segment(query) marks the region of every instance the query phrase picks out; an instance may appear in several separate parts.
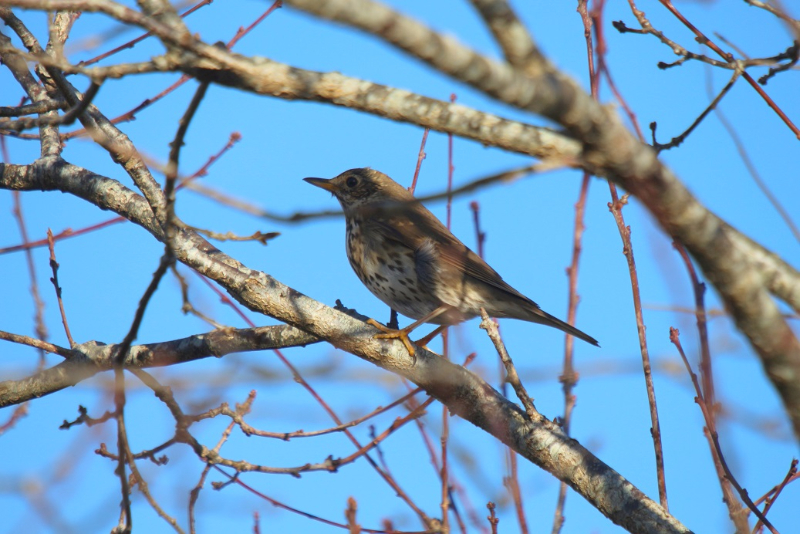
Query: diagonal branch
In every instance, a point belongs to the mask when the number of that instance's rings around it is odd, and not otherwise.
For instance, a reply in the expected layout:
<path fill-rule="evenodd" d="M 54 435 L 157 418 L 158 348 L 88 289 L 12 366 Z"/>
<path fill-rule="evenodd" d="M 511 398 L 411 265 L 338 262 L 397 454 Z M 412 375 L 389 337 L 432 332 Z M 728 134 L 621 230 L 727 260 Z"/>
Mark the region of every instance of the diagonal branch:
<path fill-rule="evenodd" d="M 502 49 L 507 62 L 514 67 L 530 75 L 535 75 L 539 69 L 546 61 L 535 43 L 527 29 L 506 0 L 471 0 L 472 5 L 479 13 L 491 31 L 495 39 Z"/>

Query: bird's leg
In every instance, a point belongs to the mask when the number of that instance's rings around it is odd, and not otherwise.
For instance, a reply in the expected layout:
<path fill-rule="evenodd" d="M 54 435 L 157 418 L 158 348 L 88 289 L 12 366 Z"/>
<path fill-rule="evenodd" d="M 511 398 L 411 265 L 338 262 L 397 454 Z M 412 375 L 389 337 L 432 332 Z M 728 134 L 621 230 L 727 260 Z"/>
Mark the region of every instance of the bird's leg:
<path fill-rule="evenodd" d="M 420 346 L 427 347 L 427 344 L 444 330 L 449 325 L 440 325 L 433 331 L 429 334 L 418 340 L 414 343 Z"/>
<path fill-rule="evenodd" d="M 392 309 L 391 308 L 390 319 L 386 326 L 389 328 L 396 329 L 394 330 L 399 329 L 398 313 L 396 310 Z"/>
<path fill-rule="evenodd" d="M 448 306 L 441 306 L 419 319 L 403 329 L 395 329 L 389 328 L 370 318 L 366 322 L 384 332 L 373 337 L 380 339 L 400 339 L 403 343 L 412 357 L 415 357 L 415 349 L 409 337 L 410 332 L 411 332 L 422 324 L 425 323 L 447 311 Z"/>

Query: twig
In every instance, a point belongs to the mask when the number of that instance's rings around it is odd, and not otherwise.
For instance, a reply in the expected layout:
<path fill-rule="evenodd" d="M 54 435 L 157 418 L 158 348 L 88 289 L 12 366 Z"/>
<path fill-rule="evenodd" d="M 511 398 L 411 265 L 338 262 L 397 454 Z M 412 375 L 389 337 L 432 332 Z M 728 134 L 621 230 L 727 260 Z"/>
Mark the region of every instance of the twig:
<path fill-rule="evenodd" d="M 735 129 L 721 109 L 715 107 L 714 111 L 718 119 L 723 126 L 736 147 L 737 151 L 749 174 L 758 187 L 788 227 L 798 242 L 800 242 L 800 231 L 788 212 L 777 197 L 773 194 L 768 185 L 762 178 L 756 167 L 745 146 Z M 707 91 L 711 91 L 711 83 L 712 79 L 709 75 L 707 78 Z"/>
<path fill-rule="evenodd" d="M 380 407 L 361 417 L 337 426 L 316 431 L 307 431 L 299 430 L 291 432 L 270 432 L 256 429 L 244 422 L 242 413 L 239 408 L 231 410 L 225 402 L 220 406 L 200 414 L 186 416 L 186 419 L 194 422 L 215 417 L 219 415 L 230 417 L 235 425 L 239 427 L 245 435 L 272 438 L 288 441 L 295 438 L 302 438 L 315 437 L 341 431 L 358 425 L 399 405 L 409 401 L 412 397 L 421 392 L 421 388 L 417 388 L 402 397 L 384 407 Z"/>
<path fill-rule="evenodd" d="M 67 339 L 71 348 L 74 348 L 76 344 L 71 334 L 66 316 L 62 296 L 62 289 L 59 285 L 58 280 L 58 270 L 60 266 L 56 259 L 54 246 L 54 241 L 52 231 L 48 228 L 47 234 L 50 253 L 50 258 L 49 262 L 53 275 L 50 280 L 55 289 L 61 317 Z"/>
<path fill-rule="evenodd" d="M 431 520 L 424 511 L 415 504 L 407 493 L 402 489 L 397 481 L 389 474 L 380 468 L 374 460 L 367 454 L 363 456 L 373 468 L 390 486 L 397 494 L 418 516 L 426 528 L 430 526 Z M 297 370 L 282 353 L 280 350 L 275 349 L 274 352 L 291 371 L 295 380 L 299 382 L 323 408 L 336 423 L 338 425 L 342 425 L 342 421 L 334 411 L 308 383 Z M 363 448 L 359 442 L 355 437 L 347 428 L 343 430 L 350 441 L 359 449 Z M 424 402 L 421 406 L 428 406 Z"/>
<path fill-rule="evenodd" d="M 729 81 L 707 107 L 703 111 L 684 132 L 677 136 L 672 138 L 668 143 L 664 144 L 658 143 L 655 138 L 656 132 L 656 122 L 651 122 L 650 127 L 652 135 L 652 146 L 659 152 L 679 146 L 703 120 L 711 111 L 716 109 L 723 96 L 727 94 L 741 74 L 741 71 L 736 70 Z"/>
<path fill-rule="evenodd" d="M 146 99 L 130 110 L 110 120 L 110 123 L 116 125 L 121 123 L 133 121 L 136 117 L 137 113 L 154 104 L 180 87 L 193 78 L 183 74 L 178 80 L 156 95 Z M 88 132 L 86 128 L 83 128 L 61 135 L 61 139 L 64 140 L 86 136 Z"/>
<path fill-rule="evenodd" d="M 584 172 L 578 198 L 575 205 L 572 257 L 570 265 L 567 269 L 569 286 L 568 301 L 567 323 L 575 325 L 578 304 L 580 299 L 577 288 L 578 282 L 579 262 L 582 249 L 582 238 L 585 227 L 584 222 L 586 203 L 590 179 L 589 173 Z M 574 345 L 574 337 L 567 335 L 565 339 L 563 370 L 559 378 L 561 383 L 564 396 L 564 414 L 561 420 L 561 425 L 567 435 L 570 435 L 571 417 L 575 404 L 575 396 L 572 389 L 577 385 L 578 375 L 573 367 Z M 591 92 L 594 97 L 598 98 L 599 79 L 594 64 L 594 49 L 592 39 L 592 18 L 589 14 L 586 0 L 580 0 L 577 9 L 584 27 L 584 36 L 587 52 L 587 65 L 591 83 Z M 561 482 L 555 510 L 551 534 L 558 534 L 562 530 L 565 519 L 564 510 L 569 486 Z"/>
<path fill-rule="evenodd" d="M 59 99 L 44 100 L 26 105 L 21 104 L 15 107 L 0 106 L 0 117 L 22 116 L 26 115 L 43 113 L 56 110 L 67 105 L 65 100 L 59 98 Z M 11 161 L 7 158 L 4 158 L 5 161 Z"/>
<path fill-rule="evenodd" d="M 678 11 L 674 6 L 670 0 L 658 0 L 664 6 L 690 30 L 696 35 L 697 41 L 709 47 L 721 57 L 730 63 L 735 63 L 732 54 L 725 52 L 706 36 Z M 756 81 L 746 72 L 742 70 L 742 76 L 761 97 L 767 104 L 781 119 L 796 137 L 800 138 L 800 131 L 783 111 L 767 94 Z"/>
<path fill-rule="evenodd" d="M 124 362 L 133 341 L 138 335 L 138 331 L 144 316 L 145 311 L 162 278 L 174 260 L 162 255 L 157 269 L 154 273 L 150 282 L 139 302 L 131 327 L 123 340 L 117 348 L 116 360 L 119 366 L 124 365 Z"/>
<path fill-rule="evenodd" d="M 621 200 L 618 196 L 615 184 L 610 181 L 608 183 L 612 201 L 607 204 L 615 220 L 623 245 L 623 252 L 627 261 L 633 298 L 634 310 L 647 393 L 650 410 L 651 422 L 651 432 L 655 453 L 660 503 L 664 509 L 668 511 L 663 452 L 657 406 L 648 347 L 647 348 L 646 331 L 643 318 L 638 273 L 636 268 L 632 244 L 630 227 L 625 224 L 622 208 L 627 202 L 627 193 Z"/>
<path fill-rule="evenodd" d="M 345 511 L 345 516 L 347 520 L 347 526 L 350 534 L 361 534 L 362 530 L 361 526 L 357 522 L 356 518 L 357 510 L 357 502 L 352 496 L 348 498 L 347 503 L 347 507 Z"/>
<path fill-rule="evenodd" d="M 68 238 L 74 237 L 100 229 L 110 225 L 122 222 L 127 222 L 127 219 L 118 216 L 100 223 L 74 231 L 68 228 L 59 233 L 52 236 L 54 241 L 59 241 Z M 31 250 L 31 249 L 49 245 L 49 237 L 39 240 L 30 242 L 23 238 L 23 244 L 0 248 L 0 255 L 21 250 Z"/>
<path fill-rule="evenodd" d="M 209 82 L 201 82 L 198 86 L 193 97 L 188 106 L 184 114 L 179 121 L 179 125 L 173 140 L 169 145 L 170 149 L 168 161 L 165 172 L 166 181 L 165 188 L 165 196 L 168 202 L 174 202 L 173 194 L 175 190 L 175 183 L 177 179 L 179 166 L 179 158 L 181 149 L 184 144 L 184 139 L 190 124 L 206 93 L 209 86 Z"/>
<path fill-rule="evenodd" d="M 479 205 L 477 201 L 472 201 L 470 204 L 470 208 L 473 213 L 473 219 L 476 236 L 476 249 L 478 254 L 482 259 L 484 256 L 484 244 L 486 237 L 485 232 L 481 231 L 480 222 L 480 217 L 479 213 L 480 209 Z"/>
<path fill-rule="evenodd" d="M 605 0 L 597 0 L 594 4 L 591 14 L 593 23 L 592 26 L 596 35 L 596 50 L 597 72 L 603 74 L 613 95 L 619 103 L 633 126 L 639 140 L 644 144 L 644 136 L 641 129 L 636 115 L 623 97 L 615 82 L 610 70 L 607 65 L 605 59 L 607 51 L 606 40 L 604 36 L 605 32 L 602 16 L 605 4 Z M 592 88 L 593 94 L 599 94 L 599 79 L 594 83 L 597 85 Z"/>
<path fill-rule="evenodd" d="M 103 415 L 98 418 L 94 418 L 88 415 L 88 411 L 84 406 L 80 405 L 78 406 L 79 416 L 73 421 L 68 421 L 65 419 L 58 429 L 68 430 L 73 426 L 84 424 L 89 427 L 105 422 L 114 417 L 115 417 L 115 413 L 106 411 Z"/>
<path fill-rule="evenodd" d="M 10 429 L 13 428 L 16 423 L 24 417 L 27 416 L 28 410 L 28 403 L 24 403 L 15 408 L 12 413 L 6 422 L 0 425 L 0 436 L 1 436 Z"/>
<path fill-rule="evenodd" d="M 127 435 L 124 417 L 125 395 L 124 390 L 125 384 L 123 370 L 117 367 L 114 371 L 115 405 L 114 418 L 117 424 L 117 441 L 118 457 L 117 466 L 115 473 L 120 481 L 121 491 L 121 514 L 119 523 L 116 529 L 117 533 L 131 534 L 132 530 L 132 516 L 130 494 L 131 490 L 125 468 L 127 458 L 124 451 L 127 447 Z"/>
<path fill-rule="evenodd" d="M 497 527 L 499 522 L 499 518 L 497 518 L 495 514 L 495 510 L 496 506 L 493 502 L 488 502 L 487 506 L 490 515 L 487 518 L 490 524 L 492 534 L 497 534 L 498 532 Z"/>
<path fill-rule="evenodd" d="M 365 445 L 361 446 L 354 452 L 348 456 L 340 458 L 329 456 L 321 462 L 315 463 L 307 463 L 299 466 L 289 467 L 274 467 L 255 464 L 244 460 L 236 461 L 227 459 L 195 442 L 184 429 L 178 438 L 191 445 L 202 460 L 213 465 L 221 465 L 233 468 L 239 473 L 246 472 L 252 472 L 289 475 L 299 477 L 301 473 L 320 471 L 335 472 L 345 465 L 351 464 L 361 457 L 366 457 L 369 452 L 406 424 L 425 414 L 425 409 L 434 401 L 431 397 L 406 416 L 396 418 L 383 432 L 375 436 Z"/>
<path fill-rule="evenodd" d="M 142 35 L 132 40 L 109 51 L 88 60 L 79 62 L 78 66 L 89 66 L 126 49 L 130 49 L 140 42 L 153 34 L 151 32 L 147 32 Z M 204 6 L 211 4 L 213 0 L 203 0 L 180 15 L 181 17 L 185 17 Z"/>
<path fill-rule="evenodd" d="M 685 264 L 690 278 L 695 299 L 695 313 L 700 343 L 700 366 L 703 398 L 711 416 L 715 421 L 717 409 L 713 374 L 704 297 L 706 288 L 704 283 L 700 282 L 693 264 L 685 248 L 676 241 L 672 246 L 677 250 Z"/>
<path fill-rule="evenodd" d="M 798 472 L 797 468 L 798 462 L 797 458 L 791 461 L 790 467 L 787 473 L 781 483 L 771 490 L 771 497 L 765 497 L 766 503 L 762 514 L 766 515 L 774 504 L 784 488 L 793 480 L 797 478 Z M 753 529 L 753 533 L 759 533 L 763 528 L 760 519 Z M 759 504 L 757 502 L 753 504 Z"/>
<path fill-rule="evenodd" d="M 480 324 L 480 328 L 486 330 L 489 337 L 493 343 L 505 367 L 507 376 L 506 381 L 511 384 L 515 391 L 531 421 L 539 421 L 543 418 L 536 410 L 533 404 L 533 400 L 528 394 L 521 382 L 511 359 L 500 336 L 496 323 L 490 318 L 485 309 L 481 308 L 481 314 L 482 320 Z"/>
<path fill-rule="evenodd" d="M 275 0 L 271 6 L 260 16 L 255 21 L 245 28 L 240 28 L 231 40 L 227 43 L 226 47 L 230 50 L 235 46 L 235 44 L 251 31 L 275 10 L 282 7 L 282 0 Z"/>
<path fill-rule="evenodd" d="M 616 185 L 608 179 L 611 201 L 608 205 L 616 223 L 623 245 L 623 251 L 628 265 L 640 351 L 651 419 L 651 432 L 654 448 L 656 464 L 657 483 L 659 491 L 659 501 L 664 510 L 668 511 L 668 502 L 665 475 L 663 449 L 654 384 L 652 378 L 651 365 L 643 317 L 638 275 L 635 263 L 630 227 L 625 224 L 622 208 L 627 202 L 627 194 L 620 199 L 618 195 Z M 605 62 L 606 46 L 603 31 L 602 16 L 605 0 L 598 0 L 592 11 L 593 26 L 597 37 L 597 51 L 598 71 L 605 75 L 615 96 L 626 111 L 640 139 L 643 137 L 635 116 L 616 87 Z M 634 9 L 633 1 L 629 0 Z"/>
<path fill-rule="evenodd" d="M 448 466 L 448 442 L 450 434 L 449 427 L 449 411 L 447 405 L 442 405 L 442 431 L 440 439 L 441 447 L 441 499 L 440 506 L 442 513 L 442 533 L 450 534 L 450 526 L 449 515 L 451 507 L 450 496 L 450 476 Z M 454 155 L 452 134 L 448 134 L 447 171 L 447 186 L 446 219 L 446 229 L 451 230 L 452 196 L 452 188 L 454 167 L 453 160 Z M 445 327 L 442 333 L 443 351 L 443 357 L 450 360 L 449 347 L 449 328 Z M 453 93 L 449 96 L 451 102 L 455 102 L 457 94 Z M 465 526 L 461 525 L 462 531 Z"/>
<path fill-rule="evenodd" d="M 0 331 L 0 339 L 27 345 L 41 350 L 45 352 L 53 353 L 65 357 L 69 357 L 73 354 L 72 350 L 38 339 L 27 336 L 15 334 L 3 331 Z"/>
<path fill-rule="evenodd" d="M 419 174 L 421 167 L 422 161 L 426 158 L 425 147 L 430 128 L 424 128 L 420 146 L 419 151 L 411 186 L 407 189 L 413 194 L 415 191 Z"/>
<path fill-rule="evenodd" d="M 268 241 L 280 236 L 280 232 L 268 232 L 264 233 L 257 231 L 249 236 L 241 236 L 231 233 L 233 232 L 220 233 L 188 225 L 181 225 L 207 237 L 219 241 L 235 241 L 239 242 L 246 241 L 257 241 L 263 245 L 267 245 Z"/>
<path fill-rule="evenodd" d="M 20 131 L 46 125 L 54 126 L 59 125 L 70 125 L 83 113 L 84 113 L 98 92 L 103 81 L 92 81 L 89 87 L 77 104 L 73 106 L 60 116 L 56 115 L 43 115 L 36 118 L 29 117 L 25 117 L 13 120 L 0 120 L 0 130 L 9 131 Z M 38 58 L 40 63 L 42 58 Z"/>
<path fill-rule="evenodd" d="M 185 314 L 191 314 L 207 323 L 216 329 L 223 330 L 229 328 L 203 313 L 192 304 L 189 298 L 189 285 L 184 276 L 180 273 L 174 264 L 171 268 L 172 273 L 178 281 L 181 289 L 182 301 L 181 311 Z"/>
<path fill-rule="evenodd" d="M 260 492 L 254 488 L 241 481 L 238 476 L 229 474 L 218 466 L 212 466 L 221 474 L 228 478 L 228 484 L 237 484 L 252 494 L 268 502 L 275 507 L 286 510 L 312 520 L 317 521 L 326 525 L 332 526 L 347 530 L 348 526 L 342 523 L 338 523 L 289 506 L 266 495 Z M 430 534 L 430 531 L 412 531 L 384 530 L 370 529 L 362 527 L 362 532 L 373 534 Z M 223 484 L 216 483 L 214 489 L 219 489 Z"/>
<path fill-rule="evenodd" d="M 749 497 L 746 491 L 740 486 L 727 465 L 720 446 L 713 416 L 703 396 L 703 392 L 681 345 L 678 330 L 670 327 L 670 340 L 676 347 L 687 369 L 697 394 L 696 402 L 700 408 L 706 424 L 706 436 L 709 441 L 715 456 L 715 461 L 724 472 L 724 476 L 737 491 L 742 500 L 773 534 L 778 534 L 775 529 Z M 737 532 L 742 531 L 747 532 L 748 528 L 744 516 L 734 507 L 734 503 L 728 503 L 731 518 L 737 527 Z"/>
<path fill-rule="evenodd" d="M 209 168 L 214 163 L 223 155 L 232 148 L 238 142 L 243 138 L 239 132 L 232 132 L 229 137 L 228 141 L 225 146 L 216 153 L 209 157 L 207 161 L 196 171 L 187 177 L 180 179 L 176 189 L 177 190 L 187 186 L 191 186 L 192 182 L 198 178 L 206 176 Z"/>
<path fill-rule="evenodd" d="M 124 464 L 127 463 L 131 471 L 131 478 L 150 505 L 161 518 L 165 520 L 178 534 L 185 533 L 176 520 L 165 511 L 158 503 L 149 490 L 149 486 L 147 482 L 140 472 L 136 463 L 136 457 L 131 450 L 127 439 L 127 435 L 123 426 L 122 433 L 125 439 L 121 440 L 124 447 L 120 448 L 120 456 L 119 461 L 124 473 Z M 150 376 L 142 370 L 132 370 L 138 376 L 145 375 Z M 116 373 L 122 374 L 122 369 L 115 369 Z M 157 383 L 154 378 L 150 377 L 150 380 Z M 153 452 L 148 452 L 147 456 L 151 456 Z"/>
<path fill-rule="evenodd" d="M 125 525 L 119 524 L 126 532 L 130 532 L 132 519 L 128 480 L 125 471 L 125 464 L 128 459 L 125 453 L 129 448 L 124 418 L 124 409 L 126 401 L 125 390 L 125 382 L 123 370 L 124 362 L 133 341 L 138 334 L 138 330 L 150 299 L 155 292 L 168 267 L 175 259 L 170 260 L 167 255 L 163 255 L 158 268 L 139 303 L 131 327 L 120 345 L 115 358 L 116 365 L 114 369 L 115 385 L 115 415 L 117 423 L 117 439 L 119 458 L 116 474 L 120 478 L 125 521 Z M 135 466 L 131 465 L 132 473 Z"/>

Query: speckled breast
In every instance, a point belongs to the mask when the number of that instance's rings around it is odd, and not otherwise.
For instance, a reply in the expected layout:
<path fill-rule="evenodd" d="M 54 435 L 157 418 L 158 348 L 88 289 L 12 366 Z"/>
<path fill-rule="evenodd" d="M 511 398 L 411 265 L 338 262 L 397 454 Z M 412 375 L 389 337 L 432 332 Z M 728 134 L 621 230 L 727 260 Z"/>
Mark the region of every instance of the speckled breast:
<path fill-rule="evenodd" d="M 436 309 L 441 303 L 436 299 L 432 290 L 422 287 L 416 274 L 413 251 L 395 242 L 386 240 L 376 240 L 374 236 L 364 236 L 360 225 L 353 221 L 348 221 L 347 226 L 346 249 L 349 262 L 359 278 L 372 293 L 397 312 L 417 320 Z"/>

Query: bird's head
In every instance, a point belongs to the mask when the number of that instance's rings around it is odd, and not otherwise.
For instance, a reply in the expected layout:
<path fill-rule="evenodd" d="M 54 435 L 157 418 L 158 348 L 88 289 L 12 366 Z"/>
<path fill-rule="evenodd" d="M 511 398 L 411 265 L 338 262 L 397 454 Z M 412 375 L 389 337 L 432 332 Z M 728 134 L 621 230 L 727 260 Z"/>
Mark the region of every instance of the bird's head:
<path fill-rule="evenodd" d="M 391 202 L 404 202 L 413 201 L 413 195 L 402 186 L 383 173 L 369 168 L 357 168 L 346 171 L 331 179 L 317 178 L 304 178 L 306 182 L 331 192 L 340 202 L 345 213 L 349 213 L 357 209 L 368 206 L 375 207 L 379 204 Z"/>

